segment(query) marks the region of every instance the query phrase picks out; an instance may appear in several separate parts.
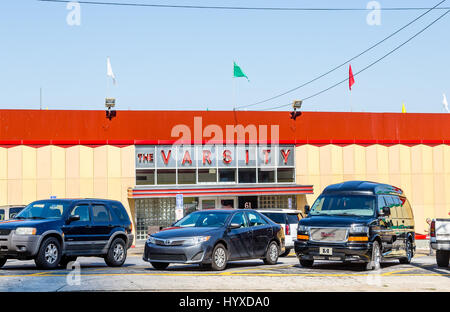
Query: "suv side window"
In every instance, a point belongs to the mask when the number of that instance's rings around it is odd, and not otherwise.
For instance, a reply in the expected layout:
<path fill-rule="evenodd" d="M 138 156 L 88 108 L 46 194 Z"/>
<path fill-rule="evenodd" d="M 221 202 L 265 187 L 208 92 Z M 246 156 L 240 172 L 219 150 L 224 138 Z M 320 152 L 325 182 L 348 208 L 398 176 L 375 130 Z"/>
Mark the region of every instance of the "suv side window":
<path fill-rule="evenodd" d="M 248 227 L 247 221 L 243 212 L 239 212 L 235 214 L 232 219 L 231 222 L 232 223 L 240 224 L 241 226 L 241 228 Z"/>
<path fill-rule="evenodd" d="M 250 226 L 253 226 L 266 225 L 267 223 L 264 219 L 257 214 L 253 212 L 247 212 L 247 218 L 248 216 Z"/>
<path fill-rule="evenodd" d="M 103 223 L 108 222 L 111 220 L 109 212 L 105 205 L 99 204 L 93 204 L 92 207 L 93 217 L 93 221 L 96 223 Z"/>
<path fill-rule="evenodd" d="M 128 214 L 123 206 L 116 204 L 111 204 L 110 206 L 113 212 L 121 222 L 128 222 L 129 220 Z"/>
<path fill-rule="evenodd" d="M 74 215 L 78 215 L 80 216 L 80 220 L 78 221 L 85 222 L 89 222 L 90 220 L 89 205 L 87 204 L 81 204 L 76 206 L 72 209 L 71 213 L 72 217 Z"/>

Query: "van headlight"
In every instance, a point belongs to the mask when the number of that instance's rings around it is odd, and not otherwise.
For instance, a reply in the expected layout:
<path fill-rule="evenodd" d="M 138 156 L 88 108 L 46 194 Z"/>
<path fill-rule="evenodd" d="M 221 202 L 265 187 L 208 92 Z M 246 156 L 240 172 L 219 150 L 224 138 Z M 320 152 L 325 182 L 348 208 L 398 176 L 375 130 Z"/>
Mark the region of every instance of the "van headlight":
<path fill-rule="evenodd" d="M 15 234 L 20 235 L 35 235 L 36 233 L 36 228 L 28 227 L 20 227 L 15 230 Z"/>
<path fill-rule="evenodd" d="M 298 225 L 297 231 L 300 232 L 309 232 L 309 228 L 310 229 L 308 226 L 302 225 Z"/>
<path fill-rule="evenodd" d="M 369 227 L 364 225 L 351 225 L 350 229 L 350 233 L 364 233 L 368 235 L 369 231 Z"/>

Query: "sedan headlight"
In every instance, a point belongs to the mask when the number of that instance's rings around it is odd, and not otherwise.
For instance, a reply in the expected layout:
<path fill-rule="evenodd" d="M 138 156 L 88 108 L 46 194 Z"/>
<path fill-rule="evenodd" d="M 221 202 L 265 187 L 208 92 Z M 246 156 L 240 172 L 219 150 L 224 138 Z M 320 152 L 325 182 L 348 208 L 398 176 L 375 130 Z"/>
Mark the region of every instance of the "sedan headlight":
<path fill-rule="evenodd" d="M 20 227 L 16 229 L 15 232 L 18 235 L 35 235 L 36 233 L 36 228 L 28 227 Z"/>
<path fill-rule="evenodd" d="M 210 236 L 196 236 L 194 237 L 185 238 L 183 244 L 184 245 L 195 245 L 200 244 L 207 241 L 212 237 Z"/>
<path fill-rule="evenodd" d="M 147 240 L 147 243 L 155 244 L 156 243 L 156 239 L 152 236 L 149 236 Z"/>
<path fill-rule="evenodd" d="M 350 233 L 364 233 L 368 235 L 369 231 L 369 227 L 364 225 L 352 225 L 350 228 Z"/>
<path fill-rule="evenodd" d="M 309 227 L 304 225 L 298 225 L 297 231 L 300 232 L 307 232 L 309 231 Z"/>

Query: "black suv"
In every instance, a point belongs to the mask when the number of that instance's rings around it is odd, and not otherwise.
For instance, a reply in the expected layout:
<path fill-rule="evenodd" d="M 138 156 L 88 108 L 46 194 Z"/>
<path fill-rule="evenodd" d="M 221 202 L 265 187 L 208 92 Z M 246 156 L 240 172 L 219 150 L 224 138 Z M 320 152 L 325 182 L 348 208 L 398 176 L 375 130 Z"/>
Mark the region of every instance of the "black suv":
<path fill-rule="evenodd" d="M 60 265 L 65 267 L 70 261 L 75 261 L 78 256 L 94 256 L 103 257 L 108 266 L 120 266 L 126 261 L 127 249 L 131 247 L 133 240 L 131 221 L 123 205 L 118 201 L 98 199 L 51 199 L 32 202 L 11 220 L 0 222 L 0 268 L 4 265 L 8 259 L 28 260 L 33 259 L 39 268 L 52 269 Z"/>
<path fill-rule="evenodd" d="M 410 263 L 415 251 L 414 219 L 411 207 L 402 190 L 391 185 L 361 181 L 350 181 L 328 186 L 317 199 L 311 208 L 304 206 L 309 216 L 299 221 L 295 250 L 302 266 L 309 267 L 313 265 L 314 260 L 339 260 L 347 262 L 356 261 L 365 263 L 365 270 L 380 269 L 380 263 L 383 258 L 392 258 L 399 259 L 401 263 Z"/>

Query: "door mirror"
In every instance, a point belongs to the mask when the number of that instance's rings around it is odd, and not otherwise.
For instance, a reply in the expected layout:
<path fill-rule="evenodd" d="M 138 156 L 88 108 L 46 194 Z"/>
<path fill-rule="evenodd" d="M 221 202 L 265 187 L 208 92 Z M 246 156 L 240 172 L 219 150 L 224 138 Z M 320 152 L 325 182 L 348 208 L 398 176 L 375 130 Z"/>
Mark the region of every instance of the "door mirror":
<path fill-rule="evenodd" d="M 304 207 L 304 211 L 306 215 L 308 215 L 310 211 L 310 206 L 309 205 L 305 205 Z"/>
<path fill-rule="evenodd" d="M 80 220 L 80 216 L 78 215 L 73 215 L 69 216 L 69 217 L 66 222 L 68 224 L 72 223 L 70 222 L 78 221 Z"/>
<path fill-rule="evenodd" d="M 384 216 L 388 216 L 392 214 L 391 213 L 390 207 L 386 206 L 382 208 L 382 211 Z"/>
<path fill-rule="evenodd" d="M 232 223 L 229 225 L 229 229 L 237 229 L 241 227 L 241 225 L 236 223 Z"/>

